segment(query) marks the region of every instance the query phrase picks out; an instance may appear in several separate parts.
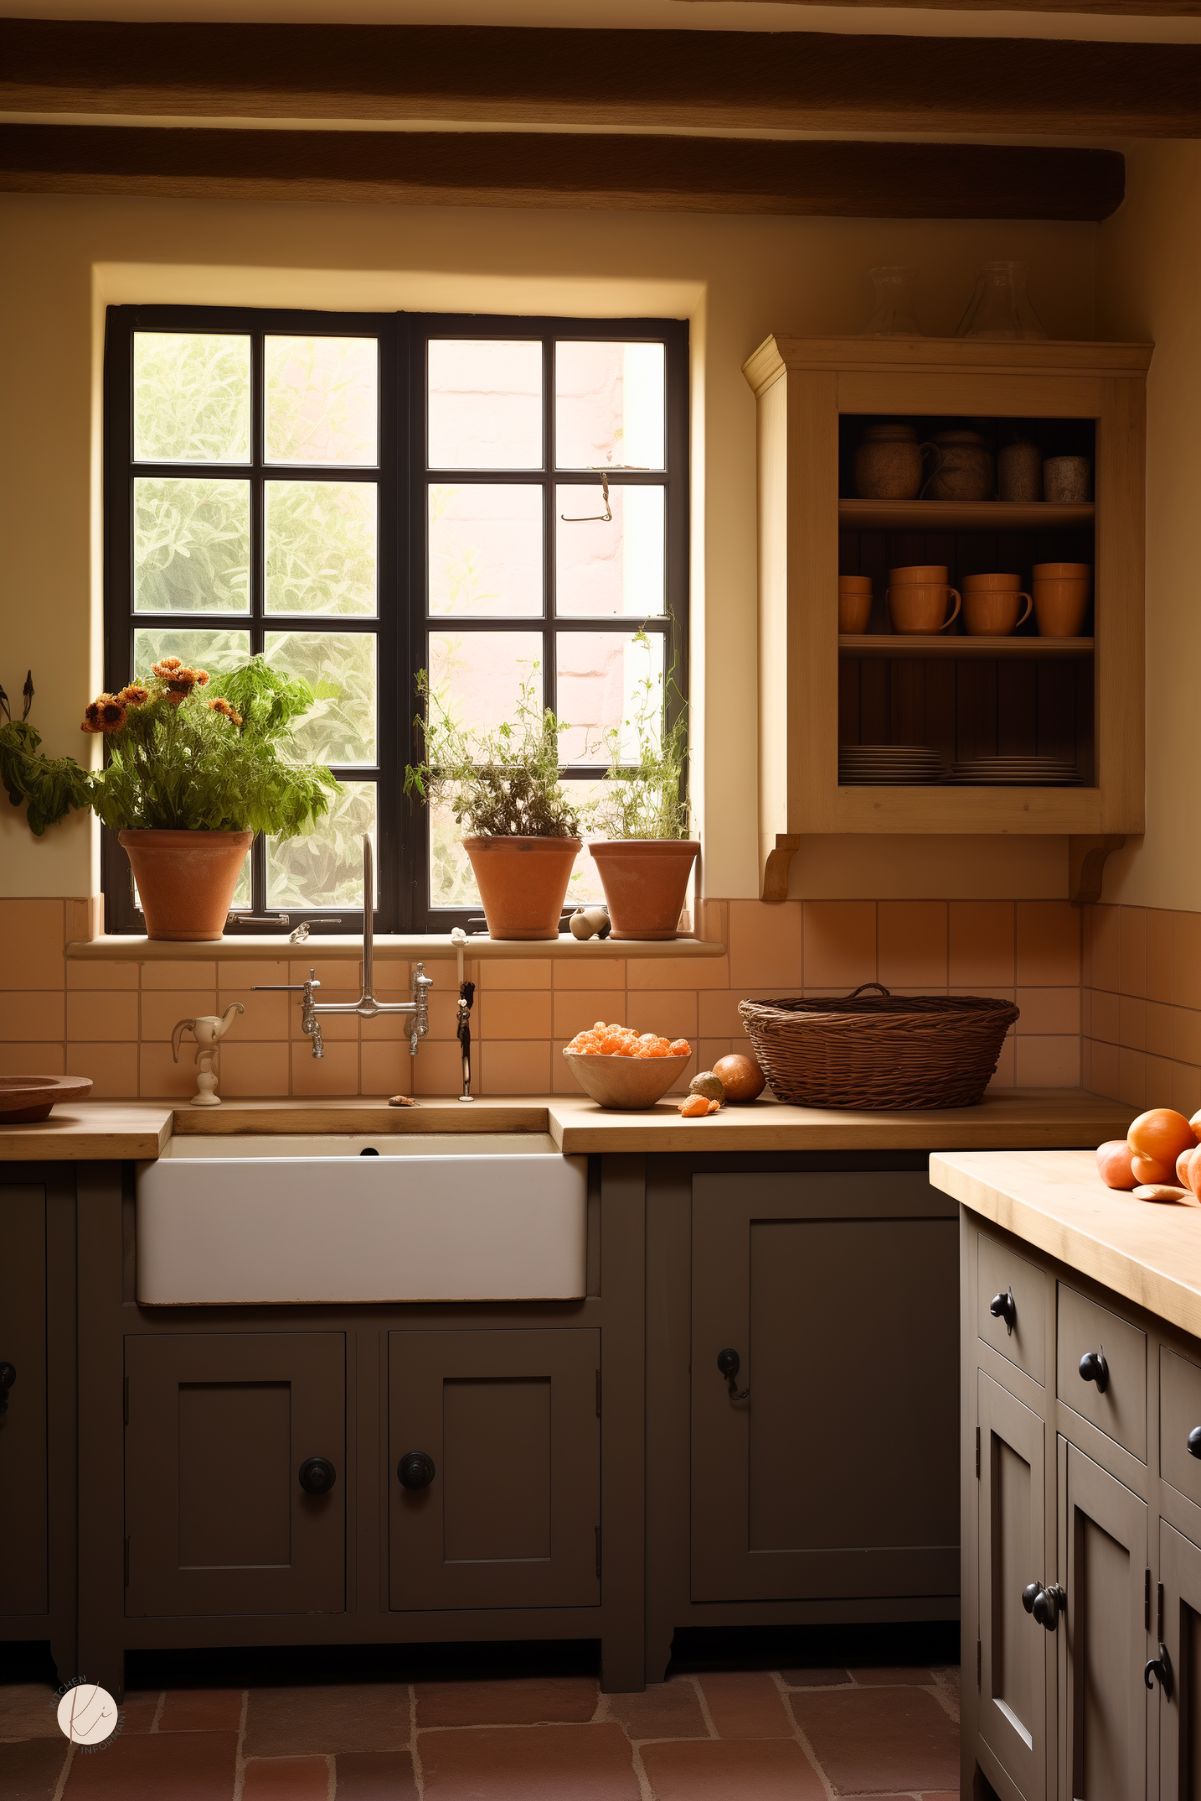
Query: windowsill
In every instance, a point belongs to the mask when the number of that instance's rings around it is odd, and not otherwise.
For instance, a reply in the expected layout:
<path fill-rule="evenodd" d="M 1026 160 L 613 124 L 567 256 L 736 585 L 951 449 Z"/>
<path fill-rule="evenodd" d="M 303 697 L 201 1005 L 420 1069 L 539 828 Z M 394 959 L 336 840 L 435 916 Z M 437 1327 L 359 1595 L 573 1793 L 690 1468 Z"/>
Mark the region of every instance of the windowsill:
<path fill-rule="evenodd" d="M 299 944 L 282 935 L 224 937 L 218 941 L 177 943 L 117 934 L 66 944 L 67 960 L 90 961 L 247 961 L 358 958 L 362 942 L 356 935 L 314 935 Z M 725 944 L 686 938 L 665 941 L 576 939 L 566 933 L 553 940 L 494 940 L 484 935 L 469 937 L 464 949 L 467 958 L 502 959 L 570 958 L 591 961 L 652 958 L 701 958 L 725 955 Z M 380 962 L 449 959 L 458 954 L 448 934 L 418 935 L 376 935 L 374 942 L 375 956 Z"/>

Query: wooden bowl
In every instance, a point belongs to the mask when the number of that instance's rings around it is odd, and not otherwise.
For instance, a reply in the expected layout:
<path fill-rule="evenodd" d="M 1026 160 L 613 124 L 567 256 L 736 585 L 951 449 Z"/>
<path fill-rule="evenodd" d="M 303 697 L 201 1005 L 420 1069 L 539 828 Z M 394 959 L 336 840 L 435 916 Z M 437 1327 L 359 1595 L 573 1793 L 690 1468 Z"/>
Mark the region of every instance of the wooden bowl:
<path fill-rule="evenodd" d="M 563 1055 L 580 1085 L 601 1107 L 616 1110 L 643 1110 L 651 1108 L 666 1094 L 691 1059 L 682 1055 L 647 1058 L 600 1054 L 587 1054 L 564 1050 Z"/>
<path fill-rule="evenodd" d="M 0 1125 L 41 1122 L 48 1118 L 56 1103 L 84 1098 L 94 1085 L 90 1078 L 29 1075 L 25 1076 L 0 1076 Z"/>

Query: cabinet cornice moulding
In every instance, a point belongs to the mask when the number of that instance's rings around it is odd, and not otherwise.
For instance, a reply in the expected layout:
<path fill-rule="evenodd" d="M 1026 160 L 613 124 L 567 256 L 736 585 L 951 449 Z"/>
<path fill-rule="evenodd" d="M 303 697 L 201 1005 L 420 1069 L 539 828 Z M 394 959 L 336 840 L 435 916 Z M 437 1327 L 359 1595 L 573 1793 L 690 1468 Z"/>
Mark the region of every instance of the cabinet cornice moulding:
<path fill-rule="evenodd" d="M 993 376 L 1006 375 L 1025 376 L 1088 372 L 1142 380 L 1150 364 L 1154 346 L 1143 343 L 1069 341 L 1043 339 L 1004 341 L 964 338 L 796 337 L 773 333 L 753 351 L 741 367 L 750 385 L 760 395 L 787 370 L 859 372 L 901 372 L 917 375 L 978 371 Z"/>

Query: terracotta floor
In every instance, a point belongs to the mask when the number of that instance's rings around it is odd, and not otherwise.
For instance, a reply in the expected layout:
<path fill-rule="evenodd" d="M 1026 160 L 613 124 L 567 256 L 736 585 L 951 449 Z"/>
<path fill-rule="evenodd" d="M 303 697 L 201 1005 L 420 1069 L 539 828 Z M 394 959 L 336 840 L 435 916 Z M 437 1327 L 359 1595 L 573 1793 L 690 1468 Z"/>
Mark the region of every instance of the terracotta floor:
<path fill-rule="evenodd" d="M 641 1695 L 601 1696 L 594 1678 L 578 1675 L 504 1680 L 348 1683 L 278 1688 L 141 1690 L 126 1697 L 120 1734 L 106 1746 L 86 1754 L 65 1752 L 49 1690 L 26 1683 L 0 1687 L 0 1796 L 3 1801 L 606 1801 L 828 1801 L 828 1797 L 870 1797 L 872 1801 L 957 1801 L 958 1706 L 955 1671 L 862 1668 L 684 1674 Z"/>

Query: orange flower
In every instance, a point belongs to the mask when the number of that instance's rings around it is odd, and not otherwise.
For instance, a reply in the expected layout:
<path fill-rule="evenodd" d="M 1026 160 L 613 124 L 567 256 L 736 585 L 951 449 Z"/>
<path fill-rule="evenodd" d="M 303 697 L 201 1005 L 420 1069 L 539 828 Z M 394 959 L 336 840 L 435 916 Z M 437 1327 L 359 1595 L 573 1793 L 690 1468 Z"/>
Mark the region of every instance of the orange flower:
<path fill-rule="evenodd" d="M 202 669 L 198 669 L 194 672 L 197 685 L 202 687 L 207 685 L 210 678 L 208 672 Z"/>
<path fill-rule="evenodd" d="M 101 701 L 104 697 L 94 700 L 86 705 L 83 719 L 80 730 L 85 733 L 95 733 L 100 731 Z"/>
<path fill-rule="evenodd" d="M 170 679 L 175 673 L 183 667 L 181 659 L 177 657 L 171 656 L 161 659 L 152 666 L 152 674 L 162 680 Z"/>
<path fill-rule="evenodd" d="M 216 712 L 229 720 L 236 726 L 241 726 L 243 722 L 242 716 L 237 711 L 224 697 L 218 697 L 208 703 L 209 710 Z"/>
<path fill-rule="evenodd" d="M 188 697 L 197 685 L 204 685 L 209 680 L 207 672 L 199 671 L 177 663 L 177 667 L 161 677 L 165 682 L 169 698 L 174 704 L 178 704 Z"/>
<path fill-rule="evenodd" d="M 122 729 L 126 722 L 126 707 L 118 696 L 106 695 L 100 697 L 98 704 L 100 711 L 99 730 L 103 733 L 113 733 Z"/>
<path fill-rule="evenodd" d="M 129 684 L 119 692 L 116 698 L 127 706 L 140 706 L 146 703 L 150 698 L 150 691 L 140 683 L 135 682 Z"/>

